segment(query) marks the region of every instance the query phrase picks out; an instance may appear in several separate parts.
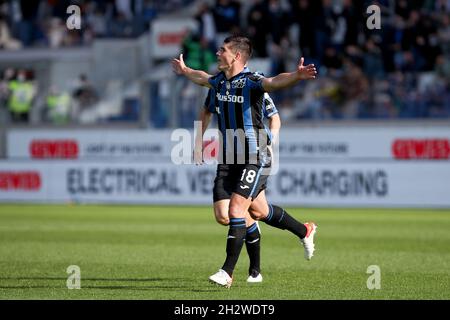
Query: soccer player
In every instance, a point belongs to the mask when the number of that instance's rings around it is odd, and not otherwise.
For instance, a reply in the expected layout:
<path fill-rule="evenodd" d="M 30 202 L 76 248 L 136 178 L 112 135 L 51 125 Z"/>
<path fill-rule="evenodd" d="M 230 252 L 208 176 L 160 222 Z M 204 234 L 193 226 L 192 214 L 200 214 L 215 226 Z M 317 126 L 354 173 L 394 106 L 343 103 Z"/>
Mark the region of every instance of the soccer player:
<path fill-rule="evenodd" d="M 296 220 L 280 207 L 268 203 L 262 190 L 269 176 L 263 170 L 271 166 L 271 157 L 268 145 L 260 136 L 264 129 L 262 118 L 262 108 L 265 92 L 270 92 L 292 86 L 302 80 L 314 79 L 317 73 L 313 64 L 303 66 L 304 58 L 301 59 L 295 71 L 288 73 L 282 73 L 274 77 L 266 78 L 254 73 L 243 71 L 252 52 L 251 41 L 245 37 L 233 36 L 226 38 L 216 54 L 217 58 L 219 74 L 212 76 L 204 72 L 185 67 L 182 57 L 173 60 L 172 64 L 175 72 L 184 75 L 193 82 L 213 89 L 217 92 L 215 105 L 219 106 L 222 115 L 221 120 L 224 127 L 238 132 L 237 137 L 238 143 L 234 143 L 236 135 L 231 135 L 231 140 L 227 133 L 223 138 L 224 156 L 230 165 L 230 175 L 228 179 L 233 186 L 233 192 L 230 199 L 228 214 L 230 221 L 226 247 L 226 260 L 218 272 L 209 277 L 210 282 L 229 288 L 233 282 L 232 275 L 240 254 L 246 233 L 245 214 L 248 211 L 253 219 L 263 221 L 269 225 L 283 230 L 287 229 L 299 238 L 304 247 L 306 260 L 310 260 L 315 249 L 314 244 L 314 237 L 317 227 L 314 223 L 310 222 L 303 224 Z M 233 157 L 229 159 L 228 154 L 227 140 L 232 147 Z M 243 164 L 234 160 L 244 158 Z"/>
<path fill-rule="evenodd" d="M 229 225 L 228 209 L 233 187 L 229 181 L 229 165 L 225 164 L 218 164 L 214 183 L 213 194 L 214 212 L 216 221 L 220 224 L 225 226 Z M 245 242 L 250 262 L 248 273 L 247 283 L 258 283 L 263 281 L 260 268 L 260 241 L 261 237 L 258 223 L 250 217 L 247 211 L 245 217 L 246 229 Z M 215 114 L 219 117 L 218 110 L 214 104 L 216 94 L 214 90 L 210 89 L 203 107 L 200 112 L 199 118 L 201 126 L 197 127 L 194 151 L 194 160 L 196 160 L 196 164 L 203 164 L 203 136 L 211 120 L 212 115 Z M 263 115 L 269 122 L 269 129 L 272 136 L 277 135 L 280 129 L 281 123 L 279 115 L 274 103 L 270 97 L 266 92 L 264 100 Z M 221 131 L 222 136 L 226 133 Z M 219 129 L 224 129 L 219 126 Z"/>

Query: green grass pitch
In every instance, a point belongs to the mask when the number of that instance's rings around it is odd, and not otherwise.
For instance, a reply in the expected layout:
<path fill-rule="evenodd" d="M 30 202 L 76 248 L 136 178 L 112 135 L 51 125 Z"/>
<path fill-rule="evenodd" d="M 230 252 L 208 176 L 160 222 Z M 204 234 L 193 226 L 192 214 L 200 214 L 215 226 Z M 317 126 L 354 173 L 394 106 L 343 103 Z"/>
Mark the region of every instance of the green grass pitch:
<path fill-rule="evenodd" d="M 316 239 L 316 254 L 310 262 L 303 259 L 303 250 L 296 237 L 286 231 L 277 230 L 262 223 L 262 273 L 265 281 L 260 284 L 246 284 L 248 258 L 244 247 L 235 271 L 233 286 L 229 290 L 208 284 L 208 276 L 217 271 L 224 261 L 227 228 L 215 223 L 211 207 L 187 207 L 62 205 L 4 205 L 0 206 L 0 299 L 271 299 L 450 299 L 450 210 L 338 209 L 286 208 L 290 213 L 301 221 L 315 221 L 319 227 Z M 81 268 L 81 289 L 69 290 L 66 286 L 68 275 L 65 271 L 70 264 Z M 381 273 L 381 289 L 367 289 L 367 268 L 371 265 L 379 265 Z"/>

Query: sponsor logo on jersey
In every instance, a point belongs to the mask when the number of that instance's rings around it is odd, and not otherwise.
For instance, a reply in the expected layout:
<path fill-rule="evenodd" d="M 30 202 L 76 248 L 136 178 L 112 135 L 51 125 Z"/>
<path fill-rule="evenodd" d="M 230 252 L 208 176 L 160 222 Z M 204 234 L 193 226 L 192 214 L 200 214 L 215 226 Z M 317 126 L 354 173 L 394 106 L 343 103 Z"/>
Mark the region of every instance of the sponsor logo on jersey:
<path fill-rule="evenodd" d="M 238 103 L 243 103 L 244 101 L 244 97 L 242 96 L 231 95 L 227 94 L 228 95 L 222 95 L 219 93 L 217 93 L 216 96 L 219 101 Z"/>

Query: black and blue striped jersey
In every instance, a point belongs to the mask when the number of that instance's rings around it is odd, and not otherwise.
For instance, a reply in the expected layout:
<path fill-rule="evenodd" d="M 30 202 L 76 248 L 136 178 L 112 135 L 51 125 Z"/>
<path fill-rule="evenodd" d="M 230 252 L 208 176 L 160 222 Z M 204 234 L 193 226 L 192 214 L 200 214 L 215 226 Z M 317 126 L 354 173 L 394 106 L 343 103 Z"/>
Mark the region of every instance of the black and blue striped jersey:
<path fill-rule="evenodd" d="M 205 107 L 211 112 L 216 114 L 218 118 L 218 125 L 221 136 L 222 152 L 221 156 L 223 163 L 246 164 L 250 163 L 265 166 L 270 166 L 270 153 L 267 147 L 271 142 L 271 136 L 270 131 L 264 123 L 264 118 L 269 118 L 278 112 L 271 98 L 264 90 L 261 83 L 262 75 L 257 73 L 252 73 L 246 67 L 242 72 L 230 79 L 226 79 L 225 75 L 222 72 L 210 78 L 209 82 L 212 86 L 208 93 L 205 103 Z"/>

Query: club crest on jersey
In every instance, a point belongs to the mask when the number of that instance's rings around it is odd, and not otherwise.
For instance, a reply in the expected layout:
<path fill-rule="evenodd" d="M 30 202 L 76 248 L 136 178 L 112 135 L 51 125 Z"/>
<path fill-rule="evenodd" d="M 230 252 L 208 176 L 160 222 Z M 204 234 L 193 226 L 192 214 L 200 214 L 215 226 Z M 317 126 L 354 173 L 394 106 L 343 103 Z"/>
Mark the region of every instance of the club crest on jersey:
<path fill-rule="evenodd" d="M 230 82 L 227 81 L 226 84 L 226 89 L 229 90 L 230 90 Z"/>
<path fill-rule="evenodd" d="M 245 78 L 241 78 L 243 79 L 240 79 L 232 81 L 231 86 L 231 87 L 235 89 L 239 88 L 243 88 L 245 85 Z"/>

